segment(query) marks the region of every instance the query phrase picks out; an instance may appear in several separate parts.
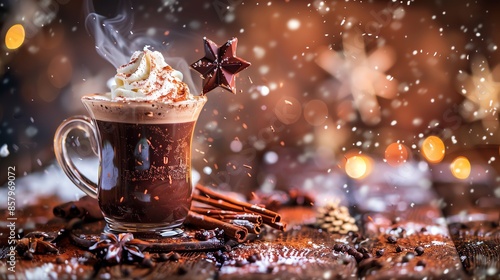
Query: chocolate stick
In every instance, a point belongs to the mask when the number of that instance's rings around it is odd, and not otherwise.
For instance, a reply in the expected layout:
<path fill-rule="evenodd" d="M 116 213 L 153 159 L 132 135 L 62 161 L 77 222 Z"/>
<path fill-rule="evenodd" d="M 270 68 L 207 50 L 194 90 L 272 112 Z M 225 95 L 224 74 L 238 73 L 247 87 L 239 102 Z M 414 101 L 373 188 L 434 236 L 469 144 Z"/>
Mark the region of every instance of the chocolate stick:
<path fill-rule="evenodd" d="M 185 222 L 203 229 L 212 229 L 219 228 L 224 230 L 225 235 L 232 238 L 241 243 L 241 242 L 245 241 L 248 235 L 248 230 L 244 227 L 235 225 L 204 215 L 196 213 L 192 211 L 189 211 Z"/>
<path fill-rule="evenodd" d="M 176 243 L 178 242 L 168 243 L 156 243 L 152 242 L 144 251 L 153 252 L 159 252 L 182 251 L 194 251 L 209 250 L 220 249 L 224 247 L 224 243 L 220 240 L 216 238 L 212 238 L 205 241 L 191 241 Z"/>
<path fill-rule="evenodd" d="M 212 238 L 205 241 L 198 241 L 176 242 L 169 243 L 153 242 L 149 242 L 149 245 L 142 251 L 153 252 L 160 252 L 183 251 L 192 251 L 211 250 L 220 249 L 224 248 L 224 242 L 216 238 Z M 88 235 L 76 233 L 71 230 L 70 237 L 74 244 L 75 244 L 86 249 L 95 244 L 99 239 L 93 239 L 94 235 Z"/>
<path fill-rule="evenodd" d="M 239 201 L 230 197 L 217 193 L 208 188 L 201 185 L 197 183 L 196 188 L 200 193 L 212 198 L 242 207 L 245 212 L 249 211 L 257 213 L 274 218 L 274 222 L 281 222 L 281 217 L 278 213 L 256 205 L 245 202 Z M 226 210 L 232 210 L 231 208 Z"/>

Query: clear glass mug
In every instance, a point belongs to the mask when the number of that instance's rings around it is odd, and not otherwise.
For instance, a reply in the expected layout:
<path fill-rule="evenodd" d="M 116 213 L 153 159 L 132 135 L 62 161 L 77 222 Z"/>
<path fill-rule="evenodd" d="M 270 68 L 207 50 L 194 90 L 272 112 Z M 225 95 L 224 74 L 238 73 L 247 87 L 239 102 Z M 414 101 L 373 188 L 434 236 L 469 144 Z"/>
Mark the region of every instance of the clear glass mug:
<path fill-rule="evenodd" d="M 57 130 L 54 139 L 54 148 L 57 161 L 71 181 L 87 194 L 97 199 L 107 225 L 105 231 L 118 232 L 132 232 L 136 233 L 153 232 L 163 236 L 172 236 L 183 232 L 180 228 L 190 209 L 193 188 L 191 178 L 191 144 L 196 122 L 203 107 L 207 100 L 205 96 L 196 96 L 191 100 L 169 103 L 149 101 L 110 101 L 96 95 L 82 96 L 82 101 L 91 117 L 81 116 L 74 116 L 63 121 Z M 94 183 L 78 170 L 68 154 L 66 139 L 73 129 L 79 129 L 88 133 L 92 147 L 99 157 L 98 176 L 98 184 Z"/>

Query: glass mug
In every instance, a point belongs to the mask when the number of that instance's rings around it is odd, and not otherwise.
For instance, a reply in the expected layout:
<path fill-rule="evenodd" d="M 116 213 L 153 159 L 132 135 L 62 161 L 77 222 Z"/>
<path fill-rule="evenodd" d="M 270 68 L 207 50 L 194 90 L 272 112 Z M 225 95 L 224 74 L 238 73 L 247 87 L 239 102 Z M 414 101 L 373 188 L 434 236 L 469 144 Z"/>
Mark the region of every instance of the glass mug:
<path fill-rule="evenodd" d="M 54 148 L 57 161 L 71 181 L 88 195 L 97 199 L 106 223 L 105 231 L 116 232 L 132 232 L 139 233 L 154 232 L 162 236 L 172 236 L 182 233 L 180 227 L 187 215 L 190 208 L 193 188 L 191 174 L 191 145 L 195 124 L 202 109 L 207 100 L 205 96 L 196 96 L 191 100 L 169 103 L 150 101 L 110 101 L 96 95 L 87 95 L 81 99 L 91 117 L 75 116 L 64 120 L 58 128 L 54 138 Z M 89 133 L 92 147 L 99 157 L 98 180 L 96 184 L 79 172 L 68 154 L 66 146 L 66 138 L 72 129 L 79 129 Z"/>

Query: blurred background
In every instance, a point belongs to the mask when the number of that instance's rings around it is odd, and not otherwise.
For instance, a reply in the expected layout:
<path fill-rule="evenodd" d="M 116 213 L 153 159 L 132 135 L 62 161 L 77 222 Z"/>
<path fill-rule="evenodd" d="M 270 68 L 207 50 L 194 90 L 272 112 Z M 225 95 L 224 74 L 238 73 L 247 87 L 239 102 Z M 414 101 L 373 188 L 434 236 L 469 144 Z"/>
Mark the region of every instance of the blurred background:
<path fill-rule="evenodd" d="M 345 182 L 381 181 L 389 185 L 400 179 L 412 178 L 408 183 L 431 185 L 437 182 L 450 182 L 466 186 L 459 191 L 471 195 L 470 186 L 485 183 L 488 195 L 497 206 L 500 195 L 498 110 L 500 106 L 500 33 L 495 31 L 500 23 L 500 4 L 495 1 L 305 1 L 284 0 L 274 1 L 211 0 L 207 1 L 104 1 L 58 0 L 0 1 L 1 46 L 0 61 L 0 185 L 5 184 L 7 166 L 15 166 L 19 177 L 41 172 L 49 176 L 57 170 L 52 145 L 54 132 L 63 119 L 76 114 L 86 114 L 79 98 L 85 94 L 108 91 L 106 83 L 115 73 L 115 66 L 107 60 L 115 53 L 117 61 L 148 44 L 170 59 L 182 58 L 179 65 L 188 65 L 203 57 L 203 36 L 221 45 L 233 36 L 238 38 L 237 55 L 253 65 L 239 74 L 236 81 L 237 95 L 218 89 L 208 93 L 209 100 L 197 124 L 193 152 L 193 165 L 205 184 L 232 191 L 270 190 L 298 188 L 307 190 L 332 186 L 341 189 Z M 200 93 L 201 79 L 195 71 L 182 68 L 186 77 L 192 76 L 192 92 Z M 85 158 L 93 156 L 83 141 L 75 141 L 76 157 Z M 316 180 L 317 176 L 328 176 L 328 182 Z M 103 56 L 104 43 L 109 54 Z"/>

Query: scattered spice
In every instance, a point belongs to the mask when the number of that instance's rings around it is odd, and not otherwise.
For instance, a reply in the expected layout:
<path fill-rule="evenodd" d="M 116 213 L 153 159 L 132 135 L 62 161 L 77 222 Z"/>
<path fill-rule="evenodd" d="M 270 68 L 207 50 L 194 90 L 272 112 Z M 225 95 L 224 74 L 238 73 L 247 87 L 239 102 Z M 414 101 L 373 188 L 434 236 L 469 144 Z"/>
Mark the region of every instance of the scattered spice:
<path fill-rule="evenodd" d="M 353 255 L 357 262 L 361 262 L 359 261 L 363 260 L 364 257 L 362 253 L 358 252 L 355 252 Z"/>
<path fill-rule="evenodd" d="M 425 260 L 419 260 L 416 265 L 419 266 L 425 267 L 427 263 L 426 262 Z"/>
<path fill-rule="evenodd" d="M 407 253 L 404 257 L 403 255 L 402 262 L 405 263 L 406 263 L 413 259 L 415 256 L 414 254 L 409 252 L 410 253 Z"/>
<path fill-rule="evenodd" d="M 384 249 L 380 249 L 376 251 L 376 256 L 380 257 L 384 255 L 385 251 Z"/>
<path fill-rule="evenodd" d="M 167 253 L 160 253 L 159 256 L 159 261 L 166 261 L 170 260 L 172 256 L 175 253 L 173 252 L 169 252 Z"/>
<path fill-rule="evenodd" d="M 369 253 L 368 249 L 364 247 L 360 247 L 356 250 L 358 250 L 358 252 L 365 254 L 365 253 Z"/>
<path fill-rule="evenodd" d="M 202 230 L 197 231 L 194 236 L 197 240 L 204 241 L 208 240 L 216 236 L 214 230 L 210 230 L 200 229 Z"/>
<path fill-rule="evenodd" d="M 55 260 L 56 264 L 61 264 L 65 263 L 65 261 L 62 257 L 58 256 Z"/>
<path fill-rule="evenodd" d="M 391 235 L 387 237 L 387 242 L 391 243 L 392 244 L 398 243 L 397 242 L 397 238 L 395 236 Z"/>
<path fill-rule="evenodd" d="M 57 254 L 59 251 L 55 245 L 51 243 L 55 238 L 44 232 L 37 231 L 26 234 L 23 238 L 18 240 L 16 245 L 16 249 L 19 255 L 24 256 L 27 251 L 31 254 L 44 254 L 53 253 Z M 26 256 L 30 257 L 29 255 Z"/>
<path fill-rule="evenodd" d="M 170 258 L 170 260 L 177 261 L 181 259 L 181 255 L 179 253 L 175 252 L 174 252 Z"/>
<path fill-rule="evenodd" d="M 150 257 L 149 254 L 145 254 L 145 255 L 141 262 L 141 266 L 148 268 L 150 268 L 154 267 L 154 263 Z"/>
<path fill-rule="evenodd" d="M 25 251 L 22 255 L 23 259 L 28 260 L 33 260 L 34 257 L 32 253 L 28 251 Z"/>
<path fill-rule="evenodd" d="M 423 254 L 424 252 L 424 248 L 421 246 L 417 246 L 415 249 L 416 254 L 419 256 Z"/>
<path fill-rule="evenodd" d="M 334 251 L 341 252 L 344 247 L 344 245 L 339 243 L 334 244 L 334 248 L 333 246 Z"/>
<path fill-rule="evenodd" d="M 247 257 L 247 261 L 250 263 L 254 263 L 258 261 L 259 260 L 261 260 L 261 258 L 260 254 L 256 253 L 253 254 Z"/>
<path fill-rule="evenodd" d="M 398 253 L 403 251 L 403 248 L 402 247 L 398 245 L 396 248 L 396 252 L 398 252 Z"/>
<path fill-rule="evenodd" d="M 230 259 L 229 253 L 219 250 L 215 252 L 214 251 L 213 256 L 218 263 L 222 265 L 225 262 Z"/>
<path fill-rule="evenodd" d="M 374 256 L 370 253 L 363 253 L 363 258 L 366 259 L 372 258 Z"/>

